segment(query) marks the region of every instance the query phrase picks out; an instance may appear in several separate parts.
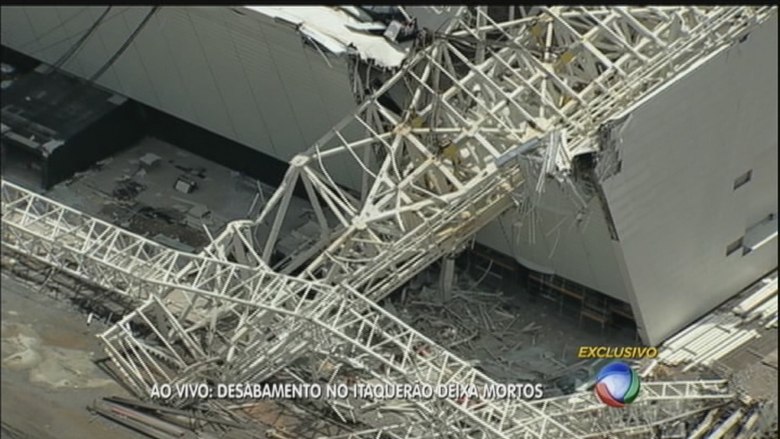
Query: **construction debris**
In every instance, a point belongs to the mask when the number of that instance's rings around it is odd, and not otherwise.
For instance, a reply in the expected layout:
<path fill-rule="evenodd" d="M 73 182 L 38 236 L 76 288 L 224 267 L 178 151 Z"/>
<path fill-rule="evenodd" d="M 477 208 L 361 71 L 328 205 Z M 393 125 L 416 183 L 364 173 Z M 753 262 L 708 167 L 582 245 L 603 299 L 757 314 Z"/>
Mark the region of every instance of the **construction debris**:
<path fill-rule="evenodd" d="M 179 176 L 175 182 L 174 187 L 176 190 L 185 194 L 188 194 L 192 192 L 197 188 L 197 184 L 195 181 L 190 179 L 185 176 Z"/>
<path fill-rule="evenodd" d="M 140 193 L 147 188 L 139 183 L 128 178 L 126 178 L 117 182 L 117 186 L 115 188 L 112 193 L 113 197 L 120 201 L 130 201 L 134 199 L 139 193 Z"/>
<path fill-rule="evenodd" d="M 512 312 L 513 306 L 511 299 L 499 292 L 471 291 L 455 287 L 449 300 L 443 301 L 438 291 L 427 287 L 423 287 L 419 293 L 406 293 L 407 302 L 388 302 L 385 307 L 425 334 L 429 334 L 438 343 L 466 358 L 475 359 L 473 364 L 499 381 L 514 382 L 518 380 L 543 380 L 559 374 L 565 367 L 548 351 L 533 347 L 536 335 L 543 327 L 533 322 L 522 326 L 517 315 Z"/>

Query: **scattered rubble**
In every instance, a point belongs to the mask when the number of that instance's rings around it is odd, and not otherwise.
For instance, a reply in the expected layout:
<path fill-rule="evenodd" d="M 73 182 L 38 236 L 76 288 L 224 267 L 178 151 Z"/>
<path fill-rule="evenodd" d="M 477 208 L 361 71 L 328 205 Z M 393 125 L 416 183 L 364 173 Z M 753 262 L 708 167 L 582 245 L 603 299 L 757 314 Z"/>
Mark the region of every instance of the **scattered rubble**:
<path fill-rule="evenodd" d="M 131 201 L 147 187 L 129 178 L 125 178 L 118 181 L 116 186 L 112 192 L 113 197 L 118 201 Z"/>
<path fill-rule="evenodd" d="M 266 202 L 265 193 L 272 191 L 269 187 L 251 178 L 154 138 L 147 137 L 131 148 L 101 161 L 90 168 L 53 187 L 47 194 L 54 199 L 173 248 L 188 251 L 200 249 L 210 241 L 203 227 L 217 234 L 229 220 L 245 217 L 248 206 L 254 211 L 262 208 Z"/>
<path fill-rule="evenodd" d="M 540 381 L 550 384 L 549 395 L 572 391 L 592 377 L 599 360 L 578 361 L 574 356 L 577 346 L 575 341 L 568 343 L 561 330 L 553 325 L 543 325 L 546 315 L 542 310 L 543 304 L 530 305 L 500 291 L 485 291 L 476 288 L 478 284 L 465 273 L 459 273 L 457 285 L 446 295 L 439 290 L 426 285 L 426 278 L 431 279 L 431 273 L 424 273 L 414 280 L 397 295 L 383 303 L 385 309 L 405 321 L 443 346 L 465 359 L 470 359 L 475 366 L 499 382 Z"/>

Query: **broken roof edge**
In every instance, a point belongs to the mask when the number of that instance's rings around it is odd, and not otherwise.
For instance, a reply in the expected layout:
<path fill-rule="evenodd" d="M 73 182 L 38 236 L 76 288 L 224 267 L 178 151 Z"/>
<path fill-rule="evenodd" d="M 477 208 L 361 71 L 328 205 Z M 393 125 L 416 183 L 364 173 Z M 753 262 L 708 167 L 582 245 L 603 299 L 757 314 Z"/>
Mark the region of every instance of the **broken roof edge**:
<path fill-rule="evenodd" d="M 324 6 L 243 6 L 243 8 L 292 25 L 302 36 L 311 40 L 335 55 L 356 54 L 362 61 L 372 61 L 377 67 L 391 69 L 400 67 L 409 54 L 409 50 L 391 42 L 382 36 L 368 33 L 359 30 L 359 25 L 365 23 L 340 7 Z"/>

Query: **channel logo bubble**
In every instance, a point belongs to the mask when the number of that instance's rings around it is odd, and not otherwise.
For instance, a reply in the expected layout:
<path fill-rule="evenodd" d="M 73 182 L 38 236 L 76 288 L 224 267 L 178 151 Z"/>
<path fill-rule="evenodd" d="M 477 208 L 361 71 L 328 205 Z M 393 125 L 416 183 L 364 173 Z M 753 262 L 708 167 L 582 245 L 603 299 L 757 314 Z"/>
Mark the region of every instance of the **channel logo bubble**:
<path fill-rule="evenodd" d="M 612 407 L 622 407 L 633 402 L 639 394 L 640 388 L 640 379 L 636 372 L 629 366 L 622 362 L 613 362 L 601 369 L 596 378 L 595 392 L 600 401 Z"/>

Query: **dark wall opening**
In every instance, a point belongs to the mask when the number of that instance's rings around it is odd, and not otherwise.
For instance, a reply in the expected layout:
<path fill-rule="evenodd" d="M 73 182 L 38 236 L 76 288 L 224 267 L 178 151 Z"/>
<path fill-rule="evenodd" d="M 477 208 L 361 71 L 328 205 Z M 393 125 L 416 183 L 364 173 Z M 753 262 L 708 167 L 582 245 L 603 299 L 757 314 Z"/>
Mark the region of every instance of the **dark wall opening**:
<path fill-rule="evenodd" d="M 28 56 L 0 44 L 0 61 L 11 64 L 15 67 L 17 75 L 28 73 L 37 67 L 40 63 L 40 62 Z"/>
<path fill-rule="evenodd" d="M 2 139 L 3 149 L 13 149 L 5 155 L 22 160 L 21 167 L 25 172 L 39 170 L 39 175 L 34 186 L 47 189 L 81 171 L 85 170 L 95 163 L 135 143 L 144 133 L 142 122 L 137 113 L 133 102 L 88 82 L 59 71 L 43 72 L 35 70 L 21 75 L 3 91 L 1 107 L 3 128 Z"/>
<path fill-rule="evenodd" d="M 54 150 L 48 158 L 48 176 L 45 187 L 48 188 L 57 183 L 71 177 L 74 173 L 84 171 L 95 163 L 128 147 L 143 137 L 144 131 L 142 123 L 134 109 L 134 102 L 127 101 L 109 113 L 105 115 L 99 120 L 70 137 L 64 145 Z"/>
<path fill-rule="evenodd" d="M 57 149 L 46 161 L 49 174 L 46 188 L 64 179 L 146 136 L 154 137 L 273 186 L 279 186 L 289 166 L 287 162 L 275 158 L 261 152 L 141 103 L 128 99 L 121 108 L 107 116 L 96 126 L 73 135 L 66 144 Z M 17 88 L 24 78 L 35 74 L 34 70 L 41 62 L 5 46 L 1 46 L 0 59 L 13 65 L 17 71 L 13 74 L 20 80 L 12 88 Z M 299 183 L 295 189 L 296 196 L 306 197 L 303 185 Z M 67 73 L 56 71 L 57 75 L 72 77 Z M 35 155 L 26 155 L 13 154 L 14 157 L 32 157 Z M 105 143 L 106 138 L 114 140 Z"/>

